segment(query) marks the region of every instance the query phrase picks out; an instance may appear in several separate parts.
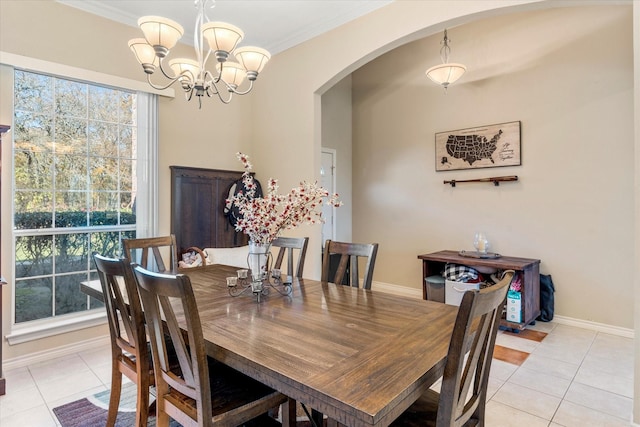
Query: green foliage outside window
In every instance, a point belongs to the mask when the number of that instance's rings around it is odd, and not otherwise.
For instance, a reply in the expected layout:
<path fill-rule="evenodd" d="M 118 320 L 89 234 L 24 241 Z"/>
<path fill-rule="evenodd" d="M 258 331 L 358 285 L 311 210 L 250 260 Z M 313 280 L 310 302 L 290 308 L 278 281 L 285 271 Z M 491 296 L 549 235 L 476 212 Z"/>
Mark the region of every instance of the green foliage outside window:
<path fill-rule="evenodd" d="M 91 253 L 96 252 L 113 257 L 121 256 L 121 239 L 135 237 L 135 202 L 137 175 L 137 107 L 135 94 L 116 89 L 19 70 L 14 71 L 14 125 L 12 131 L 14 142 L 14 211 L 13 216 L 15 233 L 15 322 L 19 323 L 89 310 L 102 305 L 79 292 L 79 282 L 97 279 Z"/>

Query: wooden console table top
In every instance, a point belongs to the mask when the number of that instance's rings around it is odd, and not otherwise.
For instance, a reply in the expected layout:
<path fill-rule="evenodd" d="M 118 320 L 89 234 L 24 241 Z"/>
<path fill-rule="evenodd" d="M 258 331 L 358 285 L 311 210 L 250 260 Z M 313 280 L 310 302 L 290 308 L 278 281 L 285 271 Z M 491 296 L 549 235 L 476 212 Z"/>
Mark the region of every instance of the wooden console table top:
<path fill-rule="evenodd" d="M 532 265 L 541 263 L 539 259 L 533 259 L 508 256 L 502 256 L 498 258 L 482 258 L 466 257 L 459 255 L 459 251 L 447 250 L 444 250 L 427 254 L 417 255 L 420 260 L 455 263 L 473 266 L 482 266 L 493 267 L 504 270 L 508 269 L 519 270 L 523 270 Z"/>

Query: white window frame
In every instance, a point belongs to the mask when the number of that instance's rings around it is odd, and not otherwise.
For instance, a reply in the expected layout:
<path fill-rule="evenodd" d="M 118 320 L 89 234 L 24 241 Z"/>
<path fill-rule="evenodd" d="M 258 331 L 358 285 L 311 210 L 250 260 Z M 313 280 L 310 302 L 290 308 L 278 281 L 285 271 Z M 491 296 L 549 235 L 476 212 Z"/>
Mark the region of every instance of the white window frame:
<path fill-rule="evenodd" d="M 138 102 L 138 142 L 137 171 L 139 179 L 137 185 L 140 210 L 136 213 L 136 234 L 141 237 L 157 234 L 158 220 L 157 216 L 158 198 L 158 146 L 158 103 L 156 94 L 173 97 L 174 93 L 173 89 L 161 92 L 154 90 L 147 85 L 141 82 L 69 66 L 8 53 L 0 51 L 0 64 L 11 67 L 11 81 L 4 81 L 2 85 L 9 85 L 11 95 L 14 87 L 13 69 L 17 68 L 27 71 L 52 75 L 58 77 L 84 81 L 100 85 L 110 86 L 137 92 Z M 15 324 L 15 280 L 11 280 L 11 331 L 6 337 L 10 345 L 17 344 L 90 327 L 106 324 L 106 313 L 102 311 L 89 311 L 27 322 L 23 324 Z M 12 229 L 11 240 L 11 278 L 15 278 L 15 235 Z M 11 179 L 11 211 L 13 214 L 13 183 Z M 11 162 L 13 162 L 13 141 L 11 141 L 11 157 Z M 13 122 L 13 104 L 11 104 L 11 118 Z M 9 170 L 13 171 L 13 163 Z"/>

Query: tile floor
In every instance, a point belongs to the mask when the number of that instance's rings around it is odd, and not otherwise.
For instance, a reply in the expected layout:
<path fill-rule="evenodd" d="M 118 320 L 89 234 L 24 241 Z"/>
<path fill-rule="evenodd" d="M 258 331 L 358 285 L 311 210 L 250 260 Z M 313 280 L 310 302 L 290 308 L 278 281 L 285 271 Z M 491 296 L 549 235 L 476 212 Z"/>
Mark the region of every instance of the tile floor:
<path fill-rule="evenodd" d="M 530 354 L 520 365 L 497 360 L 493 360 L 486 414 L 486 427 L 519 426 L 535 427 L 540 426 L 629 426 L 632 412 L 633 370 L 633 345 L 630 339 L 558 324 L 537 322 L 530 329 L 549 333 L 541 342 L 514 336 L 500 331 L 496 344 Z M 5 427 L 46 427 L 59 425 L 52 413 L 52 408 L 107 389 L 110 383 L 110 351 L 106 339 L 105 345 L 86 351 L 46 362 L 6 371 L 8 395 L 0 397 L 0 426 Z"/>

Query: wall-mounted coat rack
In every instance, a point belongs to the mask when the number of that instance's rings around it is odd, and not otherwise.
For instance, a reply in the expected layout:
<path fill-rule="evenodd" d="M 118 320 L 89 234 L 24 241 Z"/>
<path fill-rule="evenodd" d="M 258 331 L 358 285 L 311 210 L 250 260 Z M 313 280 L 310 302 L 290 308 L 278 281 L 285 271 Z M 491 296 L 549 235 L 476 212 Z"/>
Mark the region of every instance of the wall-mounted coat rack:
<path fill-rule="evenodd" d="M 492 182 L 495 186 L 499 186 L 500 182 L 505 182 L 518 181 L 518 176 L 503 176 L 501 177 L 495 177 L 475 179 L 465 180 L 445 180 L 443 184 L 450 184 L 452 188 L 455 187 L 457 183 L 461 183 L 484 182 Z"/>

